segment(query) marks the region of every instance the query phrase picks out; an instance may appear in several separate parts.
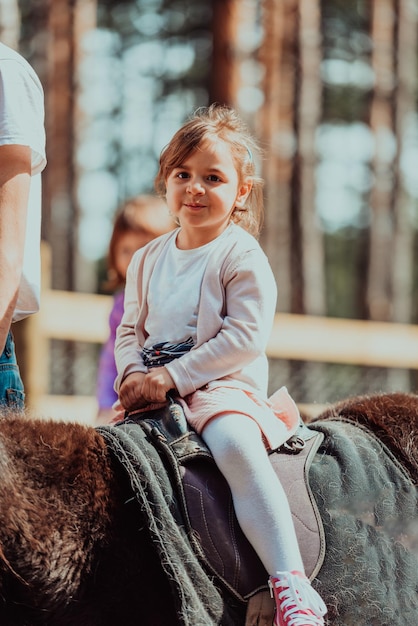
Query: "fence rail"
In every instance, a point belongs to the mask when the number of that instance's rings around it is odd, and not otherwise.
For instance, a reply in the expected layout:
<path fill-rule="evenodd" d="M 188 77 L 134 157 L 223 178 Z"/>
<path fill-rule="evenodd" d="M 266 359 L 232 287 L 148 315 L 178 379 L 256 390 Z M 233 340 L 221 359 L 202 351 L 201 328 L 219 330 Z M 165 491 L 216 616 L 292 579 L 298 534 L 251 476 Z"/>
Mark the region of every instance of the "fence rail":
<path fill-rule="evenodd" d="M 394 368 L 418 369 L 418 325 L 398 324 L 277 313 L 268 348 L 268 356 L 274 358 L 330 363 L 341 363 Z M 25 338 L 27 366 L 26 390 L 30 409 L 38 415 L 52 416 L 58 419 L 75 419 L 92 423 L 96 410 L 95 398 L 76 396 L 55 396 L 49 394 L 49 343 L 52 339 L 102 343 L 106 340 L 108 333 L 108 321 L 112 300 L 111 296 L 60 291 L 43 288 L 41 311 L 28 319 Z"/>

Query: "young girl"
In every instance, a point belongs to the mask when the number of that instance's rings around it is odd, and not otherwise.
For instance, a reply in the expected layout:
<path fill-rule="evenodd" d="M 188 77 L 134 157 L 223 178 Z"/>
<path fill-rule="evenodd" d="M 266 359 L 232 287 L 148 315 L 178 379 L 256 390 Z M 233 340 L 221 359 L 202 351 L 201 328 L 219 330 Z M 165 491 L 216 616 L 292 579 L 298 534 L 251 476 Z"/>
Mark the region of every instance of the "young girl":
<path fill-rule="evenodd" d="M 178 131 L 162 153 L 156 183 L 157 190 L 165 195 L 169 209 L 180 226 L 174 232 L 157 239 L 135 254 L 128 270 L 125 300 L 125 312 L 117 334 L 116 359 L 118 374 L 115 384 L 121 405 L 128 411 L 166 400 L 167 391 L 173 390 L 183 403 L 188 421 L 204 439 L 231 488 L 237 519 L 270 575 L 269 583 L 276 602 L 275 626 L 318 626 L 324 624 L 325 605 L 306 577 L 286 496 L 269 460 L 267 451 L 279 447 L 296 430 L 299 420 L 297 409 L 286 391 L 279 394 L 282 404 L 277 410 L 267 399 L 267 360 L 265 351 L 275 313 L 276 287 L 270 265 L 254 236 L 259 232 L 262 210 L 262 181 L 256 177 L 253 156 L 257 149 L 254 140 L 232 110 L 213 104 L 209 109 L 200 110 Z"/>
<path fill-rule="evenodd" d="M 98 405 L 98 413 L 96 419 L 96 424 L 108 423 L 117 415 L 112 406 L 118 398 L 113 386 L 117 374 L 114 356 L 114 346 L 116 335 L 116 329 L 122 319 L 123 309 L 124 289 L 127 269 L 134 252 L 155 238 L 173 229 L 175 224 L 168 211 L 166 203 L 160 198 L 149 195 L 141 195 L 126 201 L 119 210 L 115 219 L 107 257 L 108 278 L 105 289 L 114 293 L 113 303 L 109 318 L 109 336 L 100 353 L 96 389 L 96 397 Z"/>

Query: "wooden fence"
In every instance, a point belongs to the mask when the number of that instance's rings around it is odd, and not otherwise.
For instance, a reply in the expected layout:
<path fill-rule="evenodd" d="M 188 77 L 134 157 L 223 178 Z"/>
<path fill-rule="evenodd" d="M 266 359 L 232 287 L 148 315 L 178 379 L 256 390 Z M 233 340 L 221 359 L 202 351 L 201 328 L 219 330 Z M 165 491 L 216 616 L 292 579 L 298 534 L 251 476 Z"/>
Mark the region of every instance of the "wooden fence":
<path fill-rule="evenodd" d="M 328 363 L 340 363 L 397 368 L 418 369 L 418 325 L 397 324 L 285 314 L 278 313 L 268 347 L 268 355 L 273 358 L 299 360 Z M 92 423 L 96 412 L 96 403 L 94 397 L 76 396 L 58 396 L 49 394 L 49 374 L 50 370 L 49 353 L 49 340 L 69 340 L 102 344 L 108 336 L 108 318 L 113 298 L 107 296 L 52 290 L 46 287 L 43 291 L 41 311 L 28 319 L 26 330 L 26 387 L 29 406 L 33 413 L 43 416 L 52 416 L 58 419 L 75 419 Z"/>
<path fill-rule="evenodd" d="M 97 411 L 97 404 L 94 397 L 84 396 L 64 396 L 50 395 L 50 340 L 74 341 L 101 344 L 108 338 L 108 320 L 113 298 L 106 296 L 46 289 L 42 292 L 40 312 L 27 319 L 25 330 L 25 387 L 28 407 L 33 414 L 60 419 L 71 419 L 91 423 Z"/>
<path fill-rule="evenodd" d="M 25 320 L 24 342 L 25 382 L 28 405 L 33 414 L 58 419 L 69 419 L 92 423 L 97 411 L 96 398 L 85 396 L 59 396 L 50 394 L 50 340 L 59 340 L 102 344 L 108 337 L 108 319 L 112 304 L 112 296 L 54 290 L 50 288 L 51 263 L 49 246 L 42 245 L 42 270 L 43 282 L 40 312 Z M 268 356 L 272 358 L 392 368 L 418 369 L 418 325 L 398 324 L 277 313 L 268 348 Z M 317 409 L 304 407 L 313 414 Z"/>

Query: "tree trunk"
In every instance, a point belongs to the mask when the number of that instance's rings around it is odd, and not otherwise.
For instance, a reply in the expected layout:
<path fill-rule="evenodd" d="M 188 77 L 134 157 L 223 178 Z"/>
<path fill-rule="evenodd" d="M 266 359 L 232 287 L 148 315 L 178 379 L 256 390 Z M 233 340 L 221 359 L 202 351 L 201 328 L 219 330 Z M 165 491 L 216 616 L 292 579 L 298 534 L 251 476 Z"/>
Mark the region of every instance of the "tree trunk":
<path fill-rule="evenodd" d="M 80 103 L 84 94 L 80 78 L 80 72 L 86 57 L 84 49 L 84 38 L 97 24 L 97 0 L 75 0 L 74 5 L 74 85 L 73 90 L 74 96 L 73 117 L 74 151 L 76 155 L 83 142 L 83 137 L 86 129 L 92 122 L 91 116 L 83 109 Z M 82 173 L 76 159 L 73 159 L 74 163 L 73 211 L 77 221 L 73 226 L 75 233 L 73 265 L 74 269 L 74 289 L 78 291 L 94 292 L 97 284 L 96 268 L 91 264 L 87 264 L 80 254 L 79 240 L 80 236 L 79 224 L 81 216 L 81 210 L 77 192 L 79 187 L 80 177 Z"/>
<path fill-rule="evenodd" d="M 397 52 L 396 57 L 398 61 L 396 67 L 397 77 L 395 95 L 395 126 L 397 147 L 398 147 L 395 164 L 395 175 L 394 196 L 395 216 L 393 242 L 393 262 L 391 270 L 392 292 L 392 321 L 402 323 L 412 323 L 412 316 L 414 261 L 414 226 L 412 218 L 415 211 L 415 202 L 404 185 L 401 169 L 401 161 L 407 149 L 408 139 L 415 115 L 415 95 L 417 91 L 417 25 L 417 12 L 412 3 L 400 1 L 398 5 L 398 15 L 396 39 Z M 410 387 L 409 372 L 405 370 L 392 369 L 389 373 L 390 385 L 392 389 L 409 391 Z"/>
<path fill-rule="evenodd" d="M 211 76 L 210 101 L 229 105 L 237 110 L 242 118 L 249 126 L 251 130 L 256 131 L 254 123 L 254 116 L 260 105 L 261 99 L 260 72 L 255 58 L 259 44 L 257 33 L 260 9 L 259 0 L 230 0 L 225 1 L 213 0 L 213 50 Z"/>
<path fill-rule="evenodd" d="M 52 287 L 71 291 L 74 287 L 73 257 L 75 247 L 76 227 L 76 218 L 73 202 L 74 176 L 73 160 L 74 146 L 73 124 L 74 114 L 73 82 L 74 70 L 74 28 L 72 4 L 69 0 L 49 0 L 48 49 L 47 53 L 48 71 L 46 90 L 47 150 L 49 163 L 44 175 L 44 187 L 45 207 L 43 232 L 52 249 Z"/>
<path fill-rule="evenodd" d="M 397 76 L 395 96 L 396 105 L 395 109 L 396 139 L 398 148 L 395 166 L 395 225 L 393 245 L 394 252 L 392 269 L 393 301 L 392 307 L 393 313 L 392 318 L 394 322 L 410 323 L 412 319 L 413 271 L 414 261 L 414 226 L 412 218 L 414 212 L 415 202 L 404 185 L 401 169 L 401 158 L 405 155 L 416 111 L 416 96 L 418 84 L 417 76 L 418 70 L 417 56 L 418 28 L 417 12 L 412 3 L 399 1 L 397 37 Z"/>
<path fill-rule="evenodd" d="M 232 106 L 235 100 L 235 95 L 237 87 L 237 70 L 236 65 L 235 50 L 237 35 L 237 18 L 239 10 L 239 0 L 212 0 L 212 21 L 213 43 L 212 62 L 210 82 L 209 97 L 210 103 L 215 102 L 227 105 Z"/>
<path fill-rule="evenodd" d="M 323 236 L 316 217 L 315 196 L 315 170 L 317 161 L 315 146 L 315 135 L 321 119 L 321 102 L 322 87 L 320 70 L 321 58 L 320 0 L 299 0 L 299 33 L 300 83 L 298 115 L 299 119 L 298 125 L 299 131 L 300 203 L 299 209 L 302 250 L 303 300 L 303 312 L 315 315 L 324 315 L 326 310 Z"/>
<path fill-rule="evenodd" d="M 395 82 L 394 66 L 395 58 L 394 52 L 395 20 L 395 8 L 393 0 L 372 0 L 372 16 L 371 35 L 373 44 L 372 57 L 372 65 L 375 76 L 375 85 L 370 114 L 370 124 L 375 140 L 375 150 L 372 166 L 374 177 L 374 184 L 370 198 L 372 215 L 370 237 L 370 252 L 367 299 L 370 320 L 390 321 L 391 314 L 392 281 L 391 281 L 393 254 L 393 166 L 395 137 L 394 136 L 394 102 L 393 98 Z"/>
<path fill-rule="evenodd" d="M 292 183 L 294 175 L 294 157 L 296 148 L 295 119 L 295 111 L 297 24 L 297 0 L 285 0 L 281 3 L 274 0 L 265 0 L 263 7 L 263 24 L 264 36 L 259 57 L 264 67 L 264 102 L 259 115 L 259 136 L 266 153 L 266 157 L 263 163 L 263 175 L 265 182 L 265 225 L 261 240 L 272 266 L 278 286 L 279 294 L 279 309 L 284 312 L 292 312 L 292 284 L 293 280 L 292 259 L 295 242 L 292 232 Z"/>
<path fill-rule="evenodd" d="M 78 71 L 82 53 L 82 38 L 86 31 L 95 25 L 96 4 L 94 0 L 49 0 L 48 30 L 49 36 L 48 64 L 46 97 L 47 121 L 47 144 L 48 164 L 44 177 L 44 217 L 43 234 L 51 246 L 52 256 L 52 287 L 71 291 L 81 289 L 78 277 L 85 273 L 79 258 L 78 247 L 78 230 L 79 210 L 77 196 L 78 171 L 75 164 L 78 137 L 82 131 L 82 118 L 78 103 Z M 78 354 L 83 347 L 71 342 L 60 342 L 52 345 L 53 354 L 52 359 L 60 363 L 65 374 L 66 392 L 72 394 L 80 388 L 80 377 L 83 377 L 83 368 L 79 366 Z"/>

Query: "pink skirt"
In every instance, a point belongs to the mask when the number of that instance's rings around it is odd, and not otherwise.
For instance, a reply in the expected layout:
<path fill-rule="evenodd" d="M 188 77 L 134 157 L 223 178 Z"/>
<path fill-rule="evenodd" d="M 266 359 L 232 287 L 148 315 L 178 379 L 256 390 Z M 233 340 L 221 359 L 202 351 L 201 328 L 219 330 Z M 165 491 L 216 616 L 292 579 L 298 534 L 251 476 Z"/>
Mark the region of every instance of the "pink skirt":
<path fill-rule="evenodd" d="M 296 405 L 285 387 L 280 388 L 269 400 L 264 401 L 255 394 L 245 389 L 223 386 L 201 389 L 179 400 L 183 405 L 187 422 L 200 434 L 209 421 L 224 414 L 240 414 L 256 421 L 260 428 L 267 448 L 274 449 L 281 445 L 296 431 L 300 421 L 300 415 Z"/>

